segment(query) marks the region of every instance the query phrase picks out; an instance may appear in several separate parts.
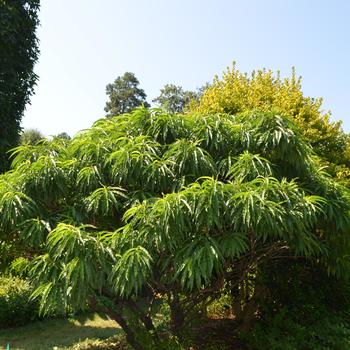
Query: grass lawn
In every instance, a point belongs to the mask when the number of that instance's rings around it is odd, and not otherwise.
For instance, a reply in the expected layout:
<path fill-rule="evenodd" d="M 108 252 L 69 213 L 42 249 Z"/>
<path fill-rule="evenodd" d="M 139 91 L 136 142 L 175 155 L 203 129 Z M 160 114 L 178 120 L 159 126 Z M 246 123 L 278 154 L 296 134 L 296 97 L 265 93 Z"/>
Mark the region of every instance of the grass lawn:
<path fill-rule="evenodd" d="M 54 350 L 69 349 L 81 341 L 83 343 L 86 338 L 93 339 L 105 339 L 122 333 L 122 331 L 116 322 L 103 315 L 95 314 L 80 315 L 71 319 L 51 319 L 34 322 L 26 326 L 16 328 L 0 330 L 0 350 L 6 349 L 6 344 L 9 343 L 11 350 Z"/>

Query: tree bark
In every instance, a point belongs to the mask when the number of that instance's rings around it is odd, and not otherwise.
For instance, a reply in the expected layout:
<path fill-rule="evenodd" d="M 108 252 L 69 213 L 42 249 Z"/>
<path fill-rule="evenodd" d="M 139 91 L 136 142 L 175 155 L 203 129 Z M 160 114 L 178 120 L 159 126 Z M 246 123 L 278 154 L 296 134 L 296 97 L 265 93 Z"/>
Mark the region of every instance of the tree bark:
<path fill-rule="evenodd" d="M 151 333 L 153 337 L 156 341 L 158 339 L 158 335 L 157 335 L 155 326 L 154 325 L 151 317 L 146 313 L 142 309 L 136 302 L 132 301 L 128 301 L 127 304 L 131 310 L 133 312 L 138 316 L 144 325 L 147 331 Z"/>
<path fill-rule="evenodd" d="M 233 310 L 235 317 L 236 320 L 238 320 L 241 318 L 242 308 L 241 298 L 241 294 L 239 291 L 239 284 L 231 289 L 231 294 L 233 298 L 233 305 L 232 303 Z"/>
<path fill-rule="evenodd" d="M 171 327 L 175 335 L 176 335 L 181 338 L 181 331 L 185 320 L 185 316 L 181 307 L 178 294 L 173 294 L 173 295 L 172 299 L 170 296 L 169 301 L 169 302 L 171 318 Z"/>
<path fill-rule="evenodd" d="M 266 296 L 266 289 L 265 285 L 257 284 L 254 289 L 254 293 L 252 297 L 245 305 L 242 312 L 240 319 L 240 324 L 239 328 L 242 332 L 246 332 L 249 331 L 254 321 L 258 307 L 257 309 L 257 300 L 262 297 Z"/>
<path fill-rule="evenodd" d="M 110 318 L 116 321 L 121 327 L 125 333 L 126 334 L 126 338 L 129 344 L 136 350 L 146 350 L 136 339 L 135 334 L 131 327 L 128 324 L 122 315 L 123 311 L 123 302 L 121 302 L 117 303 L 115 309 L 108 308 L 104 307 L 97 307 L 97 302 L 95 297 L 91 297 L 89 304 L 93 311 L 102 311 L 107 314 Z"/>
<path fill-rule="evenodd" d="M 129 344 L 136 350 L 146 350 L 136 339 L 134 333 L 125 320 L 122 315 L 122 309 L 116 311 L 109 310 L 108 309 L 107 314 L 113 319 L 121 326 L 124 331 L 126 335 L 126 338 Z"/>

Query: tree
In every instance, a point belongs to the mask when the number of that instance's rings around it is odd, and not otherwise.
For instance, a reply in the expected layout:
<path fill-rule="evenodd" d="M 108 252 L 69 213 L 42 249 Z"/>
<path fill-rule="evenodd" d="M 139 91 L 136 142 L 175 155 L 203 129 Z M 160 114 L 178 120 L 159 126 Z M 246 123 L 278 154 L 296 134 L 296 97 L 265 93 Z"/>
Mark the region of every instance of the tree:
<path fill-rule="evenodd" d="M 207 84 L 200 88 L 195 91 L 185 91 L 181 86 L 177 86 L 173 84 L 166 84 L 163 89 L 160 90 L 160 95 L 152 101 L 158 104 L 162 109 L 168 113 L 182 113 L 191 102 L 193 103 L 198 102 L 205 90 L 209 85 Z"/>
<path fill-rule="evenodd" d="M 191 104 L 191 111 L 202 113 L 218 113 L 241 114 L 248 113 L 252 110 L 270 111 L 275 110 L 294 119 L 308 142 L 310 142 L 317 154 L 324 159 L 333 164 L 350 164 L 350 160 L 347 156 L 346 149 L 350 138 L 341 130 L 341 122 L 330 122 L 331 114 L 322 112 L 322 99 L 317 99 L 304 96 L 301 87 L 301 77 L 297 77 L 293 67 L 291 78 L 281 79 L 279 73 L 275 74 L 270 70 L 264 70 L 253 71 L 250 75 L 240 72 L 234 65 L 224 72 L 221 79 L 216 76 L 212 85 L 207 88 L 199 102 Z"/>
<path fill-rule="evenodd" d="M 122 76 L 116 78 L 113 83 L 106 85 L 106 93 L 109 99 L 106 103 L 105 111 L 109 114 L 107 116 L 117 115 L 130 112 L 137 107 L 143 105 L 146 107 L 151 107 L 146 100 L 147 96 L 143 89 L 139 88 L 139 82 L 135 75 L 131 72 L 127 72 Z"/>
<path fill-rule="evenodd" d="M 58 134 L 54 137 L 68 140 L 72 139 L 71 138 L 68 133 L 64 132 L 62 132 Z"/>
<path fill-rule="evenodd" d="M 0 173 L 8 168 L 8 151 L 12 148 L 18 145 L 21 131 L 20 124 L 26 104 L 30 102 L 30 97 L 33 93 L 33 89 L 37 80 L 37 75 L 33 72 L 34 65 L 38 58 L 38 41 L 36 37 L 36 29 L 39 23 L 38 17 L 39 5 L 39 0 L 1 0 L 0 3 L 0 110 L 0 122 L 2 126 L 0 132 Z"/>
<path fill-rule="evenodd" d="M 22 249 L 22 256 L 30 261 L 31 278 L 36 287 L 34 297 L 40 299 L 43 310 L 71 307 L 78 309 L 87 307 L 106 312 L 122 326 L 130 344 L 136 349 L 161 348 L 162 342 L 171 341 L 175 334 L 180 338 L 204 306 L 227 290 L 231 293 L 238 321 L 244 326 L 257 312 L 254 301 L 261 296 L 262 286 L 257 282 L 269 262 L 288 257 L 304 258 L 327 269 L 329 273 L 338 276 L 349 275 L 350 221 L 350 201 L 348 191 L 323 172 L 311 150 L 289 118 L 270 112 L 255 112 L 241 116 L 223 115 L 175 114 L 169 115 L 159 110 L 141 108 L 129 113 L 97 121 L 91 129 L 82 131 L 70 141 L 56 139 L 51 142 L 21 146 L 14 151 L 13 170 L 0 177 L 0 229 L 3 239 Z M 170 321 L 157 319 L 161 309 L 169 311 Z"/>
<path fill-rule="evenodd" d="M 34 145 L 45 138 L 44 136 L 39 130 L 35 129 L 26 129 L 21 133 L 20 138 L 20 144 L 25 145 L 25 144 Z"/>
<path fill-rule="evenodd" d="M 159 106 L 169 113 L 179 113 L 183 112 L 184 106 L 188 103 L 186 93 L 181 86 L 177 86 L 172 84 L 168 84 L 163 87 L 160 91 L 160 95 L 151 102 L 159 103 Z"/>

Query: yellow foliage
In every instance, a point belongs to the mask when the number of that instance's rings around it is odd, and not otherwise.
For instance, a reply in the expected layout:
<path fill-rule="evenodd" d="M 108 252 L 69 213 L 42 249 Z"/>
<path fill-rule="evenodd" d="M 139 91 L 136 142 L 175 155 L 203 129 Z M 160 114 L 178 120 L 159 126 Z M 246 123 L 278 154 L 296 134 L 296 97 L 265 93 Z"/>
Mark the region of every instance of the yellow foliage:
<path fill-rule="evenodd" d="M 301 77 L 297 77 L 293 67 L 291 77 L 282 79 L 279 73 L 275 74 L 270 70 L 265 69 L 254 71 L 250 74 L 240 72 L 233 63 L 232 68 L 227 68 L 221 79 L 216 75 L 212 84 L 207 88 L 199 102 L 192 101 L 189 107 L 191 112 L 199 112 L 205 114 L 218 113 L 241 114 L 253 110 L 260 110 L 264 111 L 277 110 L 282 114 L 292 117 L 299 126 L 302 132 L 318 154 L 331 162 L 344 163 L 347 138 L 341 128 L 341 122 L 330 122 L 330 112 L 326 113 L 322 109 L 322 98 L 315 98 L 305 97 L 301 89 Z"/>

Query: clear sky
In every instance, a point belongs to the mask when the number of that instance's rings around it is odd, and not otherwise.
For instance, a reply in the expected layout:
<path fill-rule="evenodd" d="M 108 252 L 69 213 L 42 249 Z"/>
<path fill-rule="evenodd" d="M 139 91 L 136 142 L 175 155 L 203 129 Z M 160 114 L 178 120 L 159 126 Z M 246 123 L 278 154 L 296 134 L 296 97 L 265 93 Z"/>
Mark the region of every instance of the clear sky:
<path fill-rule="evenodd" d="M 298 74 L 303 75 L 303 93 L 313 97 L 324 97 L 324 108 L 332 111 L 333 120 L 341 119 L 345 130 L 350 133 L 350 1 L 345 0 L 137 0 L 42 0 L 40 16 L 41 25 L 38 31 L 41 55 L 35 70 L 40 77 L 32 103 L 25 113 L 22 126 L 26 128 L 34 127 L 49 135 L 65 131 L 72 135 L 81 129 L 89 127 L 95 120 L 104 116 L 103 109 L 106 101 L 105 86 L 126 71 L 134 72 L 150 100 L 157 96 L 161 87 L 168 83 L 180 84 L 186 89 L 193 89 L 211 80 L 215 74 L 219 74 L 235 60 L 240 71 L 248 71 L 263 67 L 281 71 L 282 75 L 290 75 L 291 67 L 295 66 Z"/>

